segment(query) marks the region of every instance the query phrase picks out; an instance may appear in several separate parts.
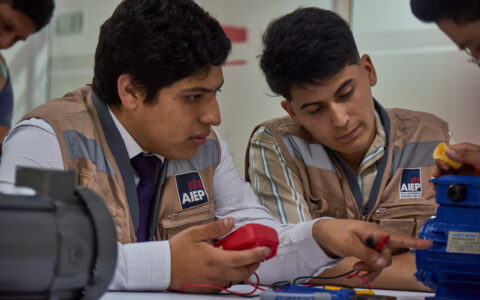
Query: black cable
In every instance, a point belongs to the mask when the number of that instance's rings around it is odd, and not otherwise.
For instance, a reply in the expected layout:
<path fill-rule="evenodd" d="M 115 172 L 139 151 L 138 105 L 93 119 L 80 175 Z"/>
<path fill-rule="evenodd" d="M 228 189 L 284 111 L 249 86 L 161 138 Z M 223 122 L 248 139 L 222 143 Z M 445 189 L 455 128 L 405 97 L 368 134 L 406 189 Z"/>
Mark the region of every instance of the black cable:
<path fill-rule="evenodd" d="M 310 279 L 324 279 L 322 280 L 329 279 L 334 279 L 343 277 L 348 275 L 354 272 L 354 270 L 351 270 L 347 272 L 339 275 L 333 276 L 306 276 L 298 277 L 293 280 L 293 285 L 297 284 L 297 281 L 301 280 Z"/>
<path fill-rule="evenodd" d="M 268 288 L 275 289 L 283 289 L 284 286 L 292 284 L 290 281 L 277 281 L 279 282 L 275 282 L 272 284 L 267 286 Z"/>
<path fill-rule="evenodd" d="M 284 286 L 292 284 L 295 285 L 299 284 L 296 282 L 300 280 L 315 279 L 334 279 L 343 277 L 348 275 L 354 272 L 354 270 L 351 270 L 347 272 L 339 275 L 333 276 L 306 276 L 298 277 L 293 280 L 293 282 L 287 281 L 281 281 L 275 282 L 270 285 L 266 285 L 266 287 L 273 289 L 283 289 Z M 328 284 L 331 285 L 351 289 L 351 287 L 345 285 L 339 284 Z"/>
<path fill-rule="evenodd" d="M 317 279 L 334 279 L 343 277 L 348 275 L 354 272 L 355 270 L 354 271 L 353 269 L 349 271 L 340 275 L 332 276 L 322 276 L 312 277 L 310 278 Z"/>

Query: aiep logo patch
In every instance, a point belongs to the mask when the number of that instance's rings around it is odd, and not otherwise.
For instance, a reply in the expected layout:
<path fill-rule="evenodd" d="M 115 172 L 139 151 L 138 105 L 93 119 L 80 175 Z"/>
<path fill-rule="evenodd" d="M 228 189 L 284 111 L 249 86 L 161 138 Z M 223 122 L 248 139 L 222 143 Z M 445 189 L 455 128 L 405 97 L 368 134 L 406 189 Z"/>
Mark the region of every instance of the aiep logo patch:
<path fill-rule="evenodd" d="M 403 169 L 400 184 L 400 199 L 413 198 L 422 198 L 422 193 L 421 176 L 420 169 Z"/>
<path fill-rule="evenodd" d="M 177 186 L 178 194 L 182 210 L 191 207 L 204 203 L 208 202 L 208 196 L 204 188 L 203 183 L 200 176 L 198 172 L 192 172 L 174 176 L 176 180 Z"/>

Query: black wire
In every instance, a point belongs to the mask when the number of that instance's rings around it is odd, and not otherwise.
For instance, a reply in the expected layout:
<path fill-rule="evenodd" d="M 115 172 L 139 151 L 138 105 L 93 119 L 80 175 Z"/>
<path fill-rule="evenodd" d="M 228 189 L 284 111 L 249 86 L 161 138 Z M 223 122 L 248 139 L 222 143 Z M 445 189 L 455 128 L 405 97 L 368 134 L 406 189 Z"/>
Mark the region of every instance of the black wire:
<path fill-rule="evenodd" d="M 267 286 L 268 288 L 275 289 L 283 289 L 284 286 L 289 285 L 292 283 L 289 281 L 277 281 L 279 282 L 275 282 L 272 284 Z"/>
<path fill-rule="evenodd" d="M 348 275 L 354 272 L 355 270 L 354 271 L 353 269 L 349 271 L 340 275 L 334 276 L 322 276 L 312 277 L 310 278 L 317 279 L 334 279 L 343 277 Z"/>
<path fill-rule="evenodd" d="M 293 285 L 297 284 L 297 281 L 307 279 L 324 279 L 322 280 L 329 279 L 334 279 L 343 277 L 352 273 L 355 270 L 351 270 L 347 272 L 339 275 L 333 276 L 306 276 L 298 277 L 293 280 Z"/>
<path fill-rule="evenodd" d="M 283 289 L 284 286 L 292 284 L 297 286 L 297 281 L 301 280 L 312 279 L 324 279 L 322 280 L 329 279 L 334 279 L 343 277 L 348 275 L 354 272 L 354 270 L 351 270 L 347 272 L 339 275 L 333 276 L 304 276 L 295 278 L 292 283 L 289 281 L 279 281 L 267 286 L 268 288 L 275 289 Z M 340 284 L 328 284 L 330 285 L 352 289 L 349 286 Z"/>

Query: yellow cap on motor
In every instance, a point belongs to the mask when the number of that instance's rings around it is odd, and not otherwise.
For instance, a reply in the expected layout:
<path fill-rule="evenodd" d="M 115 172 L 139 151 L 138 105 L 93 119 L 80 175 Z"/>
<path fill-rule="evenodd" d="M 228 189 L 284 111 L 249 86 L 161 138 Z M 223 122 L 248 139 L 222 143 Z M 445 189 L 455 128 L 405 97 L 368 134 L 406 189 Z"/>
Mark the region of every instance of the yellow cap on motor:
<path fill-rule="evenodd" d="M 457 169 L 461 167 L 463 163 L 452 160 L 447 156 L 445 152 L 448 148 L 447 144 L 445 142 L 441 142 L 443 143 L 438 144 L 436 148 L 434 149 L 433 154 L 433 158 L 437 160 L 437 159 L 442 161 L 449 165 L 451 167 L 455 169 Z"/>

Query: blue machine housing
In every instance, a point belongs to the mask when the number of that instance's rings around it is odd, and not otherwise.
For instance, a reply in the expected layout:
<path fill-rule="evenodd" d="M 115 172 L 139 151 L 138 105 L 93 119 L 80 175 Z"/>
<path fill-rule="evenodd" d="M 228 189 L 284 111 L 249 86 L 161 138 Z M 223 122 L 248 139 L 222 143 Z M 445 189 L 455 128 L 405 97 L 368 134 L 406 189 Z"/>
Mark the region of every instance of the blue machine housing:
<path fill-rule="evenodd" d="M 430 299 L 480 299 L 480 177 L 474 176 L 445 175 L 439 178 L 430 180 L 437 184 L 436 201 L 439 205 L 436 216 L 427 221 L 422 228 L 419 237 L 433 241 L 433 245 L 429 250 L 416 250 L 416 261 L 417 271 L 415 277 L 427 286 L 436 291 L 436 296 Z"/>

